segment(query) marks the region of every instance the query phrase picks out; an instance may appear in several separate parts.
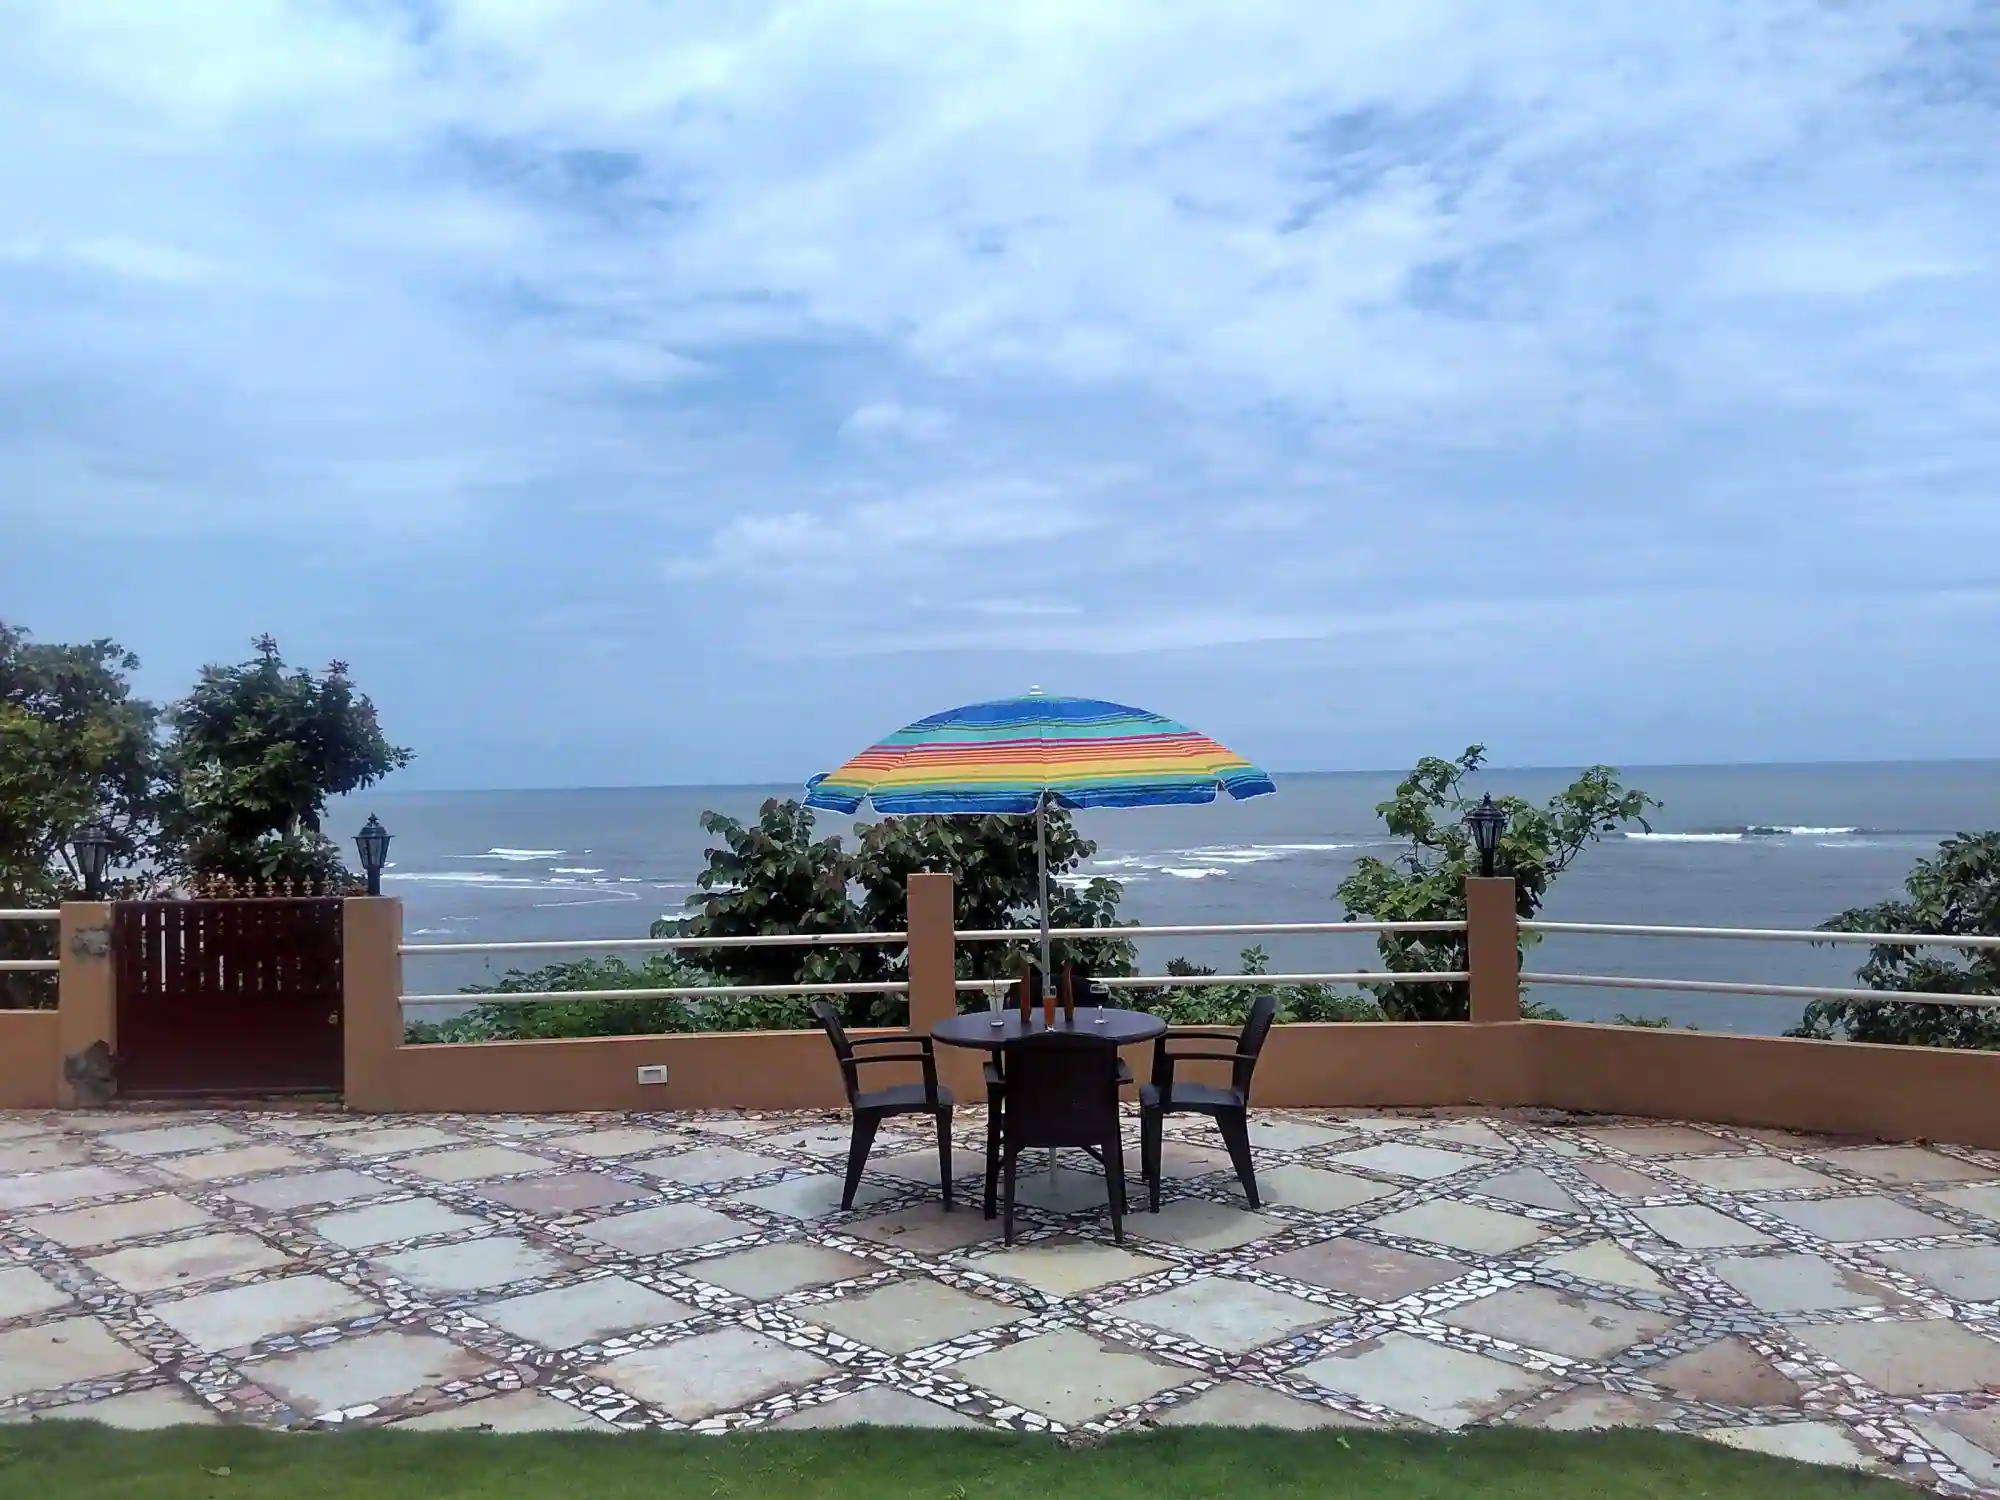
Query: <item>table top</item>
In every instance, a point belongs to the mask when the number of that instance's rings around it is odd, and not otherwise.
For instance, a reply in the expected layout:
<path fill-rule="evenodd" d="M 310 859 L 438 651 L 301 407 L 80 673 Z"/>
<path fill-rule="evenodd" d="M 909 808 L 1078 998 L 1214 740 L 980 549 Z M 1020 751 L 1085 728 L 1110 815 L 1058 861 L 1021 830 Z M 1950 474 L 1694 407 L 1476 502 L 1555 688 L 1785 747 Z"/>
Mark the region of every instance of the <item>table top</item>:
<path fill-rule="evenodd" d="M 932 1038 L 941 1045 L 995 1051 L 1026 1036 L 1046 1032 L 1039 1007 L 1032 1012 L 1025 1028 L 1017 1004 L 994 1014 L 983 1011 L 961 1014 L 938 1022 L 931 1030 Z M 1074 1023 L 1066 1022 L 1059 1007 L 1056 1012 L 1053 1030 L 1095 1036 L 1120 1045 L 1144 1042 L 1163 1034 L 1168 1029 L 1164 1020 L 1147 1012 L 1111 1008 L 1077 1007 Z"/>

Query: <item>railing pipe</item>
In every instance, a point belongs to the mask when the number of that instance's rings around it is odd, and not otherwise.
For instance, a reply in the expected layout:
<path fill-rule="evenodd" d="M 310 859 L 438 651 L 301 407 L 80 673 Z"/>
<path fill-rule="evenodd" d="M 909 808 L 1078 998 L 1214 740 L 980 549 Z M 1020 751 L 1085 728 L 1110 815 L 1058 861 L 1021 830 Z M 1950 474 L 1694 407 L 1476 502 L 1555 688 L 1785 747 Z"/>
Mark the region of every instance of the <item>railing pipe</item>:
<path fill-rule="evenodd" d="M 1524 985 L 1541 984 L 1680 992 L 1694 992 L 1774 996 L 1789 998 L 1876 1001 L 1903 1004 L 1941 1004 L 1976 1007 L 2000 1007 L 2000 996 L 1959 995 L 1945 992 L 1922 992 L 1701 980 L 1657 979 L 1561 973 L 1522 972 L 1520 979 Z"/>
<path fill-rule="evenodd" d="M 1857 933 L 1811 930 L 1728 928 L 1533 921 L 1520 922 L 1521 931 L 1556 934 L 1797 942 L 1917 947 L 1951 947 L 1971 949 L 2000 949 L 2000 936 L 1881 933 Z"/>

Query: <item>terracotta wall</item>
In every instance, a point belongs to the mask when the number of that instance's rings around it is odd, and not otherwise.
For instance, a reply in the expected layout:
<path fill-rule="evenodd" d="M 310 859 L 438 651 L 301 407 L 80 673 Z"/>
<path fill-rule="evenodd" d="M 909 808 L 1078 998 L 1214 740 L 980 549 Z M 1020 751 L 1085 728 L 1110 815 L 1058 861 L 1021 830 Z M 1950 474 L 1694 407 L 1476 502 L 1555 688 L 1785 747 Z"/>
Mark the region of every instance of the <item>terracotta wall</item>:
<path fill-rule="evenodd" d="M 59 1101 L 61 1018 L 57 1011 L 6 1011 L 0 1011 L 0 1109 L 53 1108 Z"/>

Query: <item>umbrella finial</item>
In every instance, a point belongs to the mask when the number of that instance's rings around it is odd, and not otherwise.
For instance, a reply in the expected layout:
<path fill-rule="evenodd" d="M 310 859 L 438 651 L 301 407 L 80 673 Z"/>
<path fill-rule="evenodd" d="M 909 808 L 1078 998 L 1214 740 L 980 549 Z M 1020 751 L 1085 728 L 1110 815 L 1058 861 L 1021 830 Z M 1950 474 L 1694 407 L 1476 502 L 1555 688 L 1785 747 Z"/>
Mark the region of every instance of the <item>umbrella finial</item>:
<path fill-rule="evenodd" d="M 1028 691 L 1028 696 L 1041 696 L 1044 690 L 1038 685 L 1031 685 Z"/>

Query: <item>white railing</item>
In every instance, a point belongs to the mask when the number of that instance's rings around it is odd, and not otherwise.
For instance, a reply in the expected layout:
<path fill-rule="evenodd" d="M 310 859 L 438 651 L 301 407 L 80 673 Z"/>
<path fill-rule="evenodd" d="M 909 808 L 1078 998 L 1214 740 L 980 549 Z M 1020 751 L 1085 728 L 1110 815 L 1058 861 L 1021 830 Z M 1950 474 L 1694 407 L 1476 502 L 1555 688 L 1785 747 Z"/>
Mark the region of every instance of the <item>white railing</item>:
<path fill-rule="evenodd" d="M 59 972 L 61 966 L 59 959 L 0 959 L 0 972 Z"/>
<path fill-rule="evenodd" d="M 31 922 L 56 922 L 60 920 L 60 911 L 55 909 L 0 909 L 0 921 Z"/>
<path fill-rule="evenodd" d="M 528 952 L 669 951 L 701 949 L 741 949 L 771 947 L 820 947 L 850 945 L 901 945 L 909 939 L 905 932 L 754 935 L 698 938 L 683 937 L 588 940 L 538 940 L 409 944 L 399 944 L 398 953 L 403 956 Z"/>
<path fill-rule="evenodd" d="M 1065 940 L 1117 938 L 1280 935 L 1285 936 L 1437 932 L 1461 932 L 1467 928 L 1464 920 L 1443 921 L 1207 924 L 1159 926 L 1063 927 L 1050 929 L 1050 939 Z M 956 942 L 1002 942 L 1035 940 L 1040 934 L 1036 928 L 959 930 L 953 934 Z"/>
<path fill-rule="evenodd" d="M 1735 994 L 1813 1000 L 1830 1000 L 1908 1004 L 1941 1004 L 1977 1008 L 2000 1007 L 2000 997 L 1956 994 L 1952 992 L 1882 990 L 1858 987 L 1821 986 L 1522 971 L 1520 983 L 1669 992 Z M 2000 948 L 2000 936 L 1848 932 L 1795 929 L 1769 929 L 1536 921 L 1522 921 L 1520 931 L 1537 934 L 1821 943 L 1874 946 L 1927 947 L 1987 950 Z"/>

